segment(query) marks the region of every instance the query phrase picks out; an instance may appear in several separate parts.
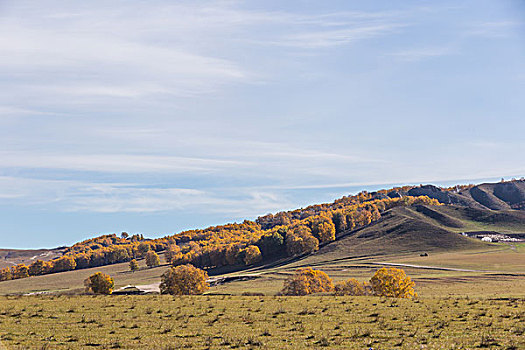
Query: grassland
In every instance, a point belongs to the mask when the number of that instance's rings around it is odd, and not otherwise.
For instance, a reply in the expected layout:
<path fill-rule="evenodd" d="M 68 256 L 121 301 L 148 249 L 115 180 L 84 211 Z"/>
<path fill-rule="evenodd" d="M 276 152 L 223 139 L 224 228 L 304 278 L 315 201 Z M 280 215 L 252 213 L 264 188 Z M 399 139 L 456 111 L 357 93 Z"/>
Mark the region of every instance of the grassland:
<path fill-rule="evenodd" d="M 56 349 L 116 348 L 135 349 L 173 349 L 184 348 L 207 349 L 240 348 L 305 349 L 328 347 L 336 349 L 360 349 L 372 347 L 376 349 L 409 349 L 422 348 L 433 349 L 488 348 L 519 349 L 525 346 L 524 299 L 497 300 L 468 298 L 423 298 L 417 301 L 386 299 L 371 297 L 334 297 L 330 296 L 288 297 L 201 296 L 195 297 L 143 296 L 50 296 L 0 297 L 0 327 L 1 341 L 11 349 L 41 348 Z"/>
<path fill-rule="evenodd" d="M 476 348 L 525 349 L 525 243 L 486 243 L 462 236 L 457 233 L 472 230 L 493 230 L 510 233 L 524 232 L 522 218 L 513 213 L 466 212 L 460 209 L 437 207 L 438 214 L 404 208 L 393 210 L 377 223 L 343 236 L 313 254 L 299 258 L 272 262 L 220 276 L 225 277 L 250 277 L 211 287 L 208 295 L 192 297 L 174 297 L 158 295 L 130 296 L 83 296 L 83 280 L 92 273 L 99 271 L 109 274 L 115 279 L 116 288 L 128 285 L 146 285 L 159 283 L 161 274 L 170 266 L 147 268 L 141 259 L 139 271 L 132 273 L 126 263 L 9 281 L 0 282 L 0 350 L 3 345 L 11 349 L 84 349 L 88 348 L 159 349 L 193 348 L 198 349 L 248 348 L 291 349 L 331 348 L 352 349 L 422 349 L 472 349 Z M 366 281 L 384 264 L 400 264 L 415 283 L 420 298 L 414 301 L 385 299 L 374 297 L 343 297 L 325 296 L 291 297 L 277 296 L 285 279 L 299 267 L 309 266 L 325 271 L 336 281 L 351 278 Z M 22 296 L 34 292 L 53 293 L 48 295 Z M 265 296 L 243 296 L 244 293 L 259 293 Z M 426 251 L 429 256 L 419 256 Z"/>

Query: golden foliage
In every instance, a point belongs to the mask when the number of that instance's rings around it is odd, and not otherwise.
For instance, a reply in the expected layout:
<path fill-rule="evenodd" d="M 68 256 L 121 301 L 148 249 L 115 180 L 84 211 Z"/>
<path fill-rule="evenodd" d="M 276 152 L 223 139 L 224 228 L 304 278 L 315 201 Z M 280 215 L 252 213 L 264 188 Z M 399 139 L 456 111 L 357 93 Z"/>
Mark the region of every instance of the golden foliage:
<path fill-rule="evenodd" d="M 171 244 L 166 248 L 165 255 L 166 260 L 168 263 L 172 263 L 178 261 L 183 258 L 182 257 L 181 248 L 175 244 Z"/>
<path fill-rule="evenodd" d="M 7 268 L 0 269 L 0 282 L 2 281 L 6 281 L 12 279 L 11 269 L 9 267 L 5 267 Z"/>
<path fill-rule="evenodd" d="M 312 235 L 311 231 L 308 227 L 301 225 L 295 227 L 287 233 L 286 238 L 286 250 L 289 256 L 294 256 L 304 254 L 311 253 L 319 249 L 319 240 Z"/>
<path fill-rule="evenodd" d="M 181 265 L 172 268 L 164 273 L 161 277 L 160 289 L 162 294 L 183 295 L 194 295 L 201 294 L 209 288 L 207 281 L 208 277 L 206 272 L 189 264 Z"/>
<path fill-rule="evenodd" d="M 97 272 L 87 278 L 84 282 L 85 288 L 86 286 L 86 291 L 90 291 L 96 294 L 112 294 L 114 286 L 114 281 L 109 275 L 101 273 L 102 272 Z"/>
<path fill-rule="evenodd" d="M 284 295 L 306 295 L 314 293 L 329 292 L 334 289 L 332 281 L 327 274 L 319 270 L 314 270 L 310 267 L 306 268 L 300 268 L 296 270 L 294 274 L 285 281 L 284 286 L 281 292 Z"/>
<path fill-rule="evenodd" d="M 17 265 L 12 267 L 11 270 L 11 275 L 12 279 L 16 279 L 29 277 L 29 271 L 28 267 L 24 264 L 19 264 Z"/>
<path fill-rule="evenodd" d="M 130 271 L 134 271 L 132 272 L 139 270 L 139 266 L 137 261 L 135 260 L 137 259 L 134 259 L 130 261 L 129 265 Z"/>
<path fill-rule="evenodd" d="M 249 245 L 244 251 L 245 254 L 244 261 L 246 265 L 251 265 L 259 262 L 262 261 L 262 256 L 260 251 L 258 247 L 254 245 Z"/>
<path fill-rule="evenodd" d="M 404 270 L 396 268 L 380 268 L 369 281 L 374 295 L 380 296 L 402 298 L 411 298 L 417 296 L 414 290 L 415 283 L 405 274 Z"/>
<path fill-rule="evenodd" d="M 370 295 L 370 286 L 366 282 L 362 283 L 354 278 L 347 279 L 349 280 L 338 282 L 335 286 L 335 295 L 341 296 L 344 295 L 359 296 Z"/>
<path fill-rule="evenodd" d="M 203 229 L 185 231 L 171 236 L 146 241 L 142 235 L 136 234 L 131 236 L 124 234 L 119 237 L 115 234 L 105 235 L 80 242 L 66 249 L 64 256 L 44 263 L 33 263 L 25 275 L 24 269 L 0 273 L 0 279 L 14 278 L 94 267 L 125 262 L 145 256 L 150 253 L 166 250 L 166 260 L 174 266 L 189 263 L 199 267 L 215 267 L 246 264 L 247 252 L 255 252 L 253 246 L 258 248 L 264 259 L 285 254 L 289 256 L 307 254 L 318 250 L 320 244 L 333 241 L 337 233 L 365 226 L 379 219 L 384 211 L 399 206 L 409 206 L 415 204 L 440 205 L 438 201 L 425 196 L 396 198 L 378 199 L 368 192 L 362 192 L 357 195 L 340 198 L 331 203 L 321 204 L 286 212 L 271 214 L 258 218 L 255 222 L 246 220 L 243 222 L 210 227 Z M 260 259 L 250 253 L 248 259 Z"/>
<path fill-rule="evenodd" d="M 160 264 L 160 259 L 158 255 L 158 254 L 151 250 L 146 253 L 146 264 L 148 267 L 152 267 L 159 266 Z"/>

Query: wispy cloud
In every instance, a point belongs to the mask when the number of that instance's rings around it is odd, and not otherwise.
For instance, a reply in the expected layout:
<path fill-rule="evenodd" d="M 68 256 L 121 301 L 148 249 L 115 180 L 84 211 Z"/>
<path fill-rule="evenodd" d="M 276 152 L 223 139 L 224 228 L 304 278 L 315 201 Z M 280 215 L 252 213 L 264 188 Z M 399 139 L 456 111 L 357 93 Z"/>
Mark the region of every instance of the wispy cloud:
<path fill-rule="evenodd" d="M 188 188 L 164 187 L 157 187 L 136 183 L 123 183 L 91 182 L 60 180 L 48 180 L 16 177 L 0 176 L 0 199 L 12 203 L 22 202 L 27 205 L 68 212 L 119 213 L 144 213 L 181 211 L 190 212 L 218 213 L 232 217 L 253 217 L 267 212 L 289 207 L 292 203 L 282 195 L 273 192 L 247 188 L 228 189 L 227 193 L 220 189 L 212 190 L 200 190 Z"/>
<path fill-rule="evenodd" d="M 494 38 L 494 39 L 507 37 L 511 34 L 514 33 L 519 26 L 524 24 L 516 21 L 491 21 L 487 22 L 478 23 L 467 25 L 467 29 L 464 31 L 463 35 L 473 37 L 471 36 L 475 36 L 487 38 Z"/>
<path fill-rule="evenodd" d="M 330 30 L 325 30 L 295 34 L 284 37 L 281 41 L 275 43 L 279 45 L 310 49 L 326 48 L 336 46 L 343 45 L 391 33 L 403 26 L 400 24 L 388 24 L 370 25 L 358 25 L 354 27 Z"/>
<path fill-rule="evenodd" d="M 400 60 L 410 62 L 414 62 L 430 58 L 452 55 L 453 54 L 457 54 L 457 50 L 451 46 L 441 46 L 437 47 L 425 47 L 413 49 L 404 50 L 395 52 L 388 55 Z"/>
<path fill-rule="evenodd" d="M 180 172 L 189 173 L 197 171 L 202 172 L 212 172 L 220 168 L 231 167 L 237 166 L 243 164 L 241 161 L 186 157 L 151 155 L 109 154 L 78 154 L 74 155 L 62 154 L 51 154 L 15 152 L 0 152 L 3 168 L 21 168 L 69 170 L 82 171 L 90 171 L 108 173 L 115 173 L 168 172 L 173 173 Z"/>

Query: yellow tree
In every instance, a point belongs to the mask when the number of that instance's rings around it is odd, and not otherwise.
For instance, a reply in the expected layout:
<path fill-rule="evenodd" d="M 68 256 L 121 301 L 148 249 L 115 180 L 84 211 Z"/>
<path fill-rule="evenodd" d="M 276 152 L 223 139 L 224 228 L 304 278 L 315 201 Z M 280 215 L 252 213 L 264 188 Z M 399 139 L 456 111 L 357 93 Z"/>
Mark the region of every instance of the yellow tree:
<path fill-rule="evenodd" d="M 164 273 L 161 277 L 160 289 L 162 294 L 183 295 L 194 295 L 201 294 L 209 288 L 209 286 L 207 282 L 208 276 L 206 272 L 189 264 L 181 265 L 172 268 Z"/>
<path fill-rule="evenodd" d="M 403 298 L 411 298 L 417 296 L 414 290 L 415 283 L 405 274 L 404 270 L 396 268 L 380 268 L 373 276 L 370 281 L 371 288 L 374 294 L 379 296 Z"/>
<path fill-rule="evenodd" d="M 0 281 L 6 281 L 11 279 L 12 277 L 11 270 L 9 267 L 5 267 L 7 268 L 0 269 Z"/>
<path fill-rule="evenodd" d="M 325 243 L 330 242 L 335 240 L 335 235 L 336 231 L 334 223 L 329 218 L 324 215 L 320 215 L 320 216 L 313 220 L 311 228 L 312 228 L 312 234 L 318 239 L 320 243 Z"/>
<path fill-rule="evenodd" d="M 49 271 L 50 267 L 48 263 L 41 260 L 37 260 L 30 264 L 28 268 L 29 270 L 29 275 L 34 276 L 42 275 L 47 273 Z"/>
<path fill-rule="evenodd" d="M 159 266 L 160 264 L 160 259 L 158 255 L 158 254 L 151 250 L 146 253 L 146 265 L 149 267 Z"/>
<path fill-rule="evenodd" d="M 249 245 L 244 251 L 245 254 L 244 261 L 246 265 L 251 265 L 259 262 L 262 261 L 262 256 L 260 251 L 258 247 L 254 245 Z"/>
<path fill-rule="evenodd" d="M 19 264 L 17 265 L 12 267 L 11 270 L 12 279 L 16 279 L 29 277 L 29 271 L 28 267 L 24 264 Z"/>
<path fill-rule="evenodd" d="M 76 261 L 74 257 L 70 255 L 65 255 L 57 259 L 50 261 L 52 265 L 52 272 L 60 272 L 74 270 L 76 266 Z"/>
<path fill-rule="evenodd" d="M 285 281 L 284 286 L 281 292 L 284 295 L 304 295 L 323 292 L 329 292 L 334 289 L 332 281 L 327 274 L 319 270 L 314 270 L 310 267 L 307 268 L 300 268 L 295 271 L 294 275 L 290 277 Z"/>
<path fill-rule="evenodd" d="M 165 258 L 167 262 L 168 263 L 172 264 L 177 262 L 178 261 L 182 258 L 182 255 L 181 250 L 179 246 L 175 244 L 170 244 L 167 248 L 165 252 Z"/>
<path fill-rule="evenodd" d="M 114 286 L 114 281 L 109 275 L 98 272 L 88 277 L 84 282 L 86 289 L 86 291 L 90 291 L 96 294 L 111 294 L 113 290 Z"/>
<path fill-rule="evenodd" d="M 296 227 L 292 230 L 287 233 L 286 238 L 286 248 L 288 255 L 292 256 L 315 252 L 319 249 L 319 243 L 318 239 L 312 236 L 309 228 L 301 225 Z"/>
<path fill-rule="evenodd" d="M 139 266 L 136 260 L 137 259 L 132 259 L 129 264 L 130 271 L 134 272 L 138 270 L 139 270 Z"/>

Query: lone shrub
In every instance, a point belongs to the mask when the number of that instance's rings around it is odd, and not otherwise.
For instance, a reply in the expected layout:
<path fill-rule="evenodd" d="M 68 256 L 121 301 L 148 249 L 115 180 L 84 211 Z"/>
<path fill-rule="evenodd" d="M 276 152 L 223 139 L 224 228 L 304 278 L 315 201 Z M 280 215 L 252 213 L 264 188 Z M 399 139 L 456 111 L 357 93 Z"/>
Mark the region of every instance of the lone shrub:
<path fill-rule="evenodd" d="M 172 268 L 164 273 L 161 277 L 160 289 L 162 294 L 183 295 L 194 295 L 201 294 L 209 288 L 208 283 L 205 281 L 209 278 L 206 272 L 189 264 L 181 265 Z"/>
<path fill-rule="evenodd" d="M 114 286 L 114 281 L 109 275 L 98 272 L 88 277 L 84 282 L 86 289 L 86 291 L 90 291 L 96 294 L 111 294 L 113 290 Z"/>
<path fill-rule="evenodd" d="M 369 281 L 374 295 L 387 297 L 410 298 L 417 296 L 414 290 L 415 283 L 405 274 L 404 270 L 395 268 L 380 268 Z"/>
<path fill-rule="evenodd" d="M 129 266 L 130 270 L 133 272 L 137 271 L 138 269 L 139 271 L 139 266 L 137 261 L 135 260 L 137 259 L 134 259 L 130 261 Z"/>
<path fill-rule="evenodd" d="M 332 281 L 327 274 L 319 270 L 314 270 L 309 267 L 307 268 L 300 268 L 296 270 L 294 275 L 289 278 L 285 281 L 283 289 L 281 292 L 284 295 L 304 295 L 323 292 L 329 292 L 334 289 Z"/>
<path fill-rule="evenodd" d="M 349 280 L 338 282 L 335 286 L 335 295 L 341 296 L 344 295 L 359 296 L 370 295 L 370 286 L 366 283 L 361 283 L 357 280 L 353 278 L 347 279 Z"/>
<path fill-rule="evenodd" d="M 159 266 L 160 264 L 160 259 L 158 255 L 158 254 L 151 250 L 146 253 L 146 264 L 148 267 L 152 267 Z"/>

